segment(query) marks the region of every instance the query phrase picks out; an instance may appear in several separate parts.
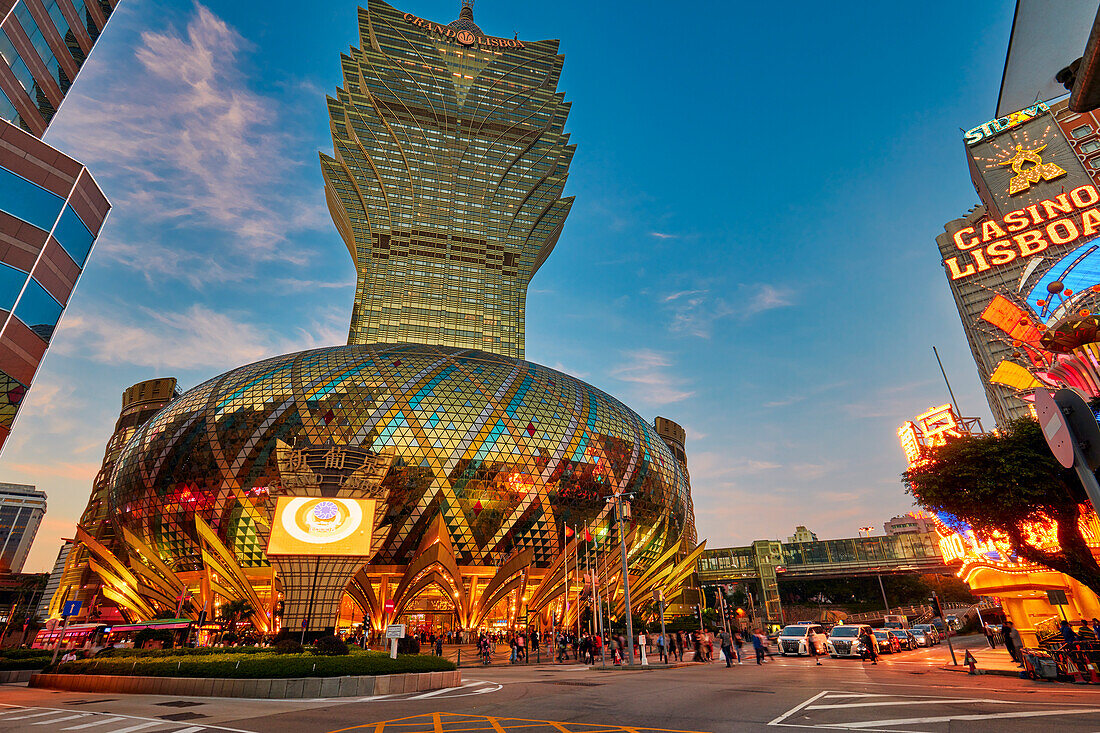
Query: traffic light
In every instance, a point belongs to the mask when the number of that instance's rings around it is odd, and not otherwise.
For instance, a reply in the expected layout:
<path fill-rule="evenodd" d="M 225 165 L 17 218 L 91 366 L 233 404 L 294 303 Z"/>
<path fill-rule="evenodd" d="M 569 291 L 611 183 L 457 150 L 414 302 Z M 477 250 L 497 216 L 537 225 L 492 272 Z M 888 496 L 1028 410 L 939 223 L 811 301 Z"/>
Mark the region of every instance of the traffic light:
<path fill-rule="evenodd" d="M 934 617 L 938 617 L 944 619 L 945 617 L 937 594 L 933 593 L 932 597 L 929 599 L 933 607 Z"/>

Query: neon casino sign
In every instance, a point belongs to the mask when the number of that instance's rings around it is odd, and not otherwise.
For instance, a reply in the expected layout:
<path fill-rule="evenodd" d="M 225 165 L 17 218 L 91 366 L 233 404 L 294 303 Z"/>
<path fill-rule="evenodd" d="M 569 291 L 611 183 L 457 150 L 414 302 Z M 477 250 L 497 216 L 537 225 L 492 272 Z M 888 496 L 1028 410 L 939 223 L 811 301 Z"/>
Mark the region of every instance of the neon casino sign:
<path fill-rule="evenodd" d="M 1090 237 L 1100 233 L 1100 208 L 1093 206 L 1100 201 L 1100 192 L 1090 183 L 1063 194 L 1006 214 L 1002 220 L 987 220 L 976 226 L 964 227 L 953 234 L 955 246 L 969 255 L 945 258 L 944 263 L 951 280 L 961 279 L 1041 253 L 1053 245 L 1068 245 L 1084 237 Z"/>
<path fill-rule="evenodd" d="M 972 146 L 987 138 L 992 137 L 1031 120 L 1044 113 L 1050 112 L 1049 107 L 1042 101 L 1030 107 L 990 121 L 964 132 L 964 140 L 967 146 Z"/>

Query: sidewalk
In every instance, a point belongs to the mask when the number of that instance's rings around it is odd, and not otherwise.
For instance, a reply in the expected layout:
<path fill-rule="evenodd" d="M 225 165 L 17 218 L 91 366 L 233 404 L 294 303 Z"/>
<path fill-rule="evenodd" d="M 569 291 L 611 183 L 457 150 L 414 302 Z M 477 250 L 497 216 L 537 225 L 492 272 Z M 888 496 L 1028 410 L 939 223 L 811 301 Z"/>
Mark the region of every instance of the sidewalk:
<path fill-rule="evenodd" d="M 995 649 L 990 649 L 987 645 L 983 647 L 974 646 L 955 649 L 956 656 L 959 662 L 958 667 L 948 664 L 941 668 L 948 671 L 964 673 L 969 673 L 969 668 L 963 661 L 967 648 L 977 661 L 976 666 L 980 673 L 991 675 L 1018 677 L 1022 668 L 1013 661 L 1007 650 L 1002 644 Z"/>

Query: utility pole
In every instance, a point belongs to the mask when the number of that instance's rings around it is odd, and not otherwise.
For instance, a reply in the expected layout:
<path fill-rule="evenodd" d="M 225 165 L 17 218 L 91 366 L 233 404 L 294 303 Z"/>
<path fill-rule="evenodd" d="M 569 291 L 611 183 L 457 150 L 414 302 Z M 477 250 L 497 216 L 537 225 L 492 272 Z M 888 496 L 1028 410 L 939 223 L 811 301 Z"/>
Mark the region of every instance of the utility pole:
<path fill-rule="evenodd" d="M 635 662 L 633 648 L 635 640 L 633 634 L 632 615 L 627 557 L 622 506 L 622 499 L 623 495 L 620 491 L 607 499 L 614 502 L 619 533 L 621 555 L 627 634 L 628 665 L 634 666 Z"/>
<path fill-rule="evenodd" d="M 890 614 L 890 609 L 887 598 L 882 581 L 881 574 L 877 575 L 878 582 L 884 603 L 885 609 L 885 614 Z"/>

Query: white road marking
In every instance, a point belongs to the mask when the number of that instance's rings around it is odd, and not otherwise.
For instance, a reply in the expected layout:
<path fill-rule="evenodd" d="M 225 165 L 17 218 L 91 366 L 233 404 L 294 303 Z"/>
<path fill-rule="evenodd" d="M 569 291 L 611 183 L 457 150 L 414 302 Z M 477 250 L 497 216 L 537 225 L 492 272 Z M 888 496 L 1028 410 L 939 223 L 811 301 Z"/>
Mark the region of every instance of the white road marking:
<path fill-rule="evenodd" d="M 805 707 L 815 702 L 819 699 L 829 694 L 828 691 L 822 691 L 813 697 L 769 722 L 767 725 L 772 726 L 780 725 L 785 720 L 796 713 L 800 711 Z"/>
<path fill-rule="evenodd" d="M 198 726 L 192 726 L 187 728 L 172 732 L 174 733 L 198 733 L 204 729 Z"/>
<path fill-rule="evenodd" d="M 41 725 L 54 724 L 69 720 L 72 720 L 81 718 L 86 717 L 87 714 L 76 714 L 65 717 L 52 719 L 52 720 L 33 723 L 31 725 Z"/>
<path fill-rule="evenodd" d="M 884 725 L 908 725 L 924 723 L 933 723 L 972 720 L 984 720 L 1033 717 L 1059 715 L 1096 714 L 1100 712 L 1100 708 L 1072 708 L 1057 710 L 1047 710 L 1004 713 L 959 715 L 938 716 L 917 718 L 864 721 L 854 723 L 832 724 L 819 726 L 834 728 L 838 727 L 860 729 Z"/>
<path fill-rule="evenodd" d="M 81 730 L 112 723 L 136 721 L 143 721 L 138 724 L 124 728 L 98 732 L 101 733 L 127 733 L 144 729 L 156 725 L 173 725 L 175 721 L 120 714 L 107 711 L 87 711 L 82 715 L 106 716 L 101 719 L 65 728 L 61 730 Z M 46 712 L 28 716 L 4 717 L 3 722 L 60 713 L 73 713 L 72 709 L 58 708 L 44 708 L 38 707 L 32 708 L 4 703 L 0 703 L 0 708 L 7 708 L 11 710 L 0 710 L 0 715 L 6 715 L 10 712 L 24 712 L 30 710 L 45 710 Z M 255 733 L 250 731 L 213 724 L 205 724 L 195 730 L 226 731 L 230 733 Z M 186 733 L 192 729 L 188 728 L 174 733 Z M 341 701 L 354 701 L 350 698 L 336 698 Z M 45 722 L 52 724 L 58 719 Z"/>
<path fill-rule="evenodd" d="M 15 720 L 20 720 L 51 715 L 55 714 L 59 710 L 47 710 L 46 712 L 36 713 L 28 715 L 24 715 L 13 717 L 6 718 L 4 722 Z"/>
<path fill-rule="evenodd" d="M 158 725 L 166 724 L 166 721 L 158 720 L 149 722 L 141 723 L 123 728 L 110 731 L 107 733 L 129 733 Z"/>
<path fill-rule="evenodd" d="M 83 724 L 67 727 L 61 730 L 80 730 L 110 723 L 120 722 L 126 719 L 122 717 L 110 717 Z"/>
<path fill-rule="evenodd" d="M 1015 701 L 988 699 L 944 698 L 926 699 L 903 701 L 854 702 L 831 705 L 814 705 L 806 707 L 807 710 L 839 709 L 878 706 L 892 706 L 938 704 L 986 703 L 1003 704 L 1008 704 Z"/>

